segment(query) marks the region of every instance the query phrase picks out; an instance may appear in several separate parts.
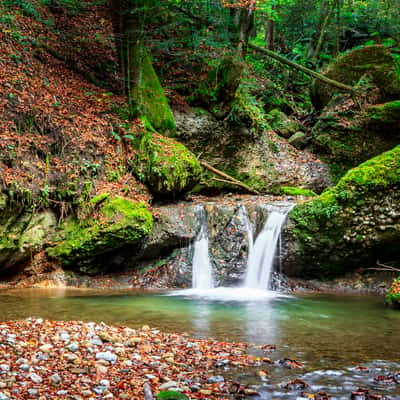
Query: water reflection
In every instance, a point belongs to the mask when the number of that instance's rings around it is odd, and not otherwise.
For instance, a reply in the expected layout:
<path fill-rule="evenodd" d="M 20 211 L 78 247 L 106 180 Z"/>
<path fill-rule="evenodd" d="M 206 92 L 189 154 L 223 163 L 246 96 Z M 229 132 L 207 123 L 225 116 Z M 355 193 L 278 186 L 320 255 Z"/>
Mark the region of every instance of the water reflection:
<path fill-rule="evenodd" d="M 261 297 L 252 292 L 246 299 L 243 292 L 227 291 L 214 292 L 212 296 L 196 295 L 185 293 L 181 296 L 166 296 L 160 293 L 138 292 L 111 292 L 75 291 L 55 289 L 33 290 L 0 292 L 0 320 L 21 319 L 33 316 L 51 319 L 98 321 L 135 327 L 145 324 L 171 332 L 187 332 L 199 337 L 212 337 L 222 340 L 278 345 L 282 355 L 300 358 L 311 366 L 318 368 L 322 367 L 339 368 L 376 359 L 398 360 L 400 356 L 399 340 L 400 334 L 400 313 L 384 308 L 380 299 L 368 298 L 324 296 L 289 298 L 291 297 L 272 297 L 267 292 Z"/>

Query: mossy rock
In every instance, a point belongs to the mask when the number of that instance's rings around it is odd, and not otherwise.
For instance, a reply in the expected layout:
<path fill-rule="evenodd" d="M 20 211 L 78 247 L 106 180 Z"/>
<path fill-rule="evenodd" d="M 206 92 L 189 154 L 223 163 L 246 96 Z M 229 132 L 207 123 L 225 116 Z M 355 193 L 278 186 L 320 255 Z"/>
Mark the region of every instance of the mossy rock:
<path fill-rule="evenodd" d="M 391 286 L 388 290 L 385 296 L 385 303 L 390 306 L 397 309 L 400 309 L 400 276 L 393 281 L 393 282 Z"/>
<path fill-rule="evenodd" d="M 134 98 L 136 110 L 138 114 L 145 117 L 158 132 L 163 133 L 167 131 L 171 132 L 175 132 L 176 128 L 173 114 L 170 108 L 165 94 L 158 77 L 154 69 L 149 55 L 147 51 L 141 44 L 134 48 L 134 54 L 133 58 L 138 79 L 136 85 L 131 94 L 132 100 Z"/>
<path fill-rule="evenodd" d="M 65 265 L 79 267 L 82 272 L 97 272 L 97 265 L 105 265 L 105 260 L 98 260 L 100 256 L 114 251 L 126 245 L 138 244 L 151 233 L 153 221 L 152 214 L 143 203 L 137 203 L 125 198 L 103 194 L 91 200 L 86 206 L 86 216 L 82 218 L 70 217 L 60 226 L 59 230 L 53 239 L 56 245 L 47 249 L 48 255 L 60 260 Z"/>
<path fill-rule="evenodd" d="M 0 193 L 0 270 L 10 270 L 30 259 L 33 255 L 41 250 L 45 244 L 48 236 L 56 224 L 56 216 L 52 211 L 48 210 L 36 211 L 32 208 L 26 207 L 16 202 L 11 202 L 6 194 Z"/>
<path fill-rule="evenodd" d="M 153 194 L 164 196 L 176 196 L 187 192 L 195 186 L 199 181 L 201 172 L 201 168 L 199 163 L 195 156 L 182 144 L 170 138 L 165 137 L 155 133 L 147 133 L 142 136 L 138 145 L 136 159 L 132 161 L 133 172 L 141 181 L 147 185 Z"/>
<path fill-rule="evenodd" d="M 216 67 L 211 69 L 205 81 L 201 85 L 198 91 L 197 96 L 203 104 L 205 104 L 212 114 L 219 118 L 224 118 L 229 112 L 232 104 L 235 99 L 236 92 L 239 87 L 245 65 L 241 60 L 232 57 L 223 59 Z"/>
<path fill-rule="evenodd" d="M 297 262 L 302 266 L 301 273 L 303 277 L 313 277 L 324 278 L 338 275 L 358 266 L 375 265 L 378 259 L 389 259 L 399 257 L 400 223 L 400 145 L 393 149 L 365 162 L 359 166 L 351 170 L 340 180 L 336 186 L 324 192 L 316 199 L 297 205 L 290 214 L 290 229 L 296 242 Z"/>
<path fill-rule="evenodd" d="M 271 127 L 278 135 L 287 139 L 289 138 L 301 129 L 301 124 L 295 121 L 288 117 L 285 113 L 278 109 L 273 109 L 268 113 L 266 117 Z"/>
<path fill-rule="evenodd" d="M 159 400 L 189 400 L 189 398 L 185 395 L 179 392 L 173 391 L 169 390 L 171 391 L 162 391 L 157 394 L 156 399 Z"/>
<path fill-rule="evenodd" d="M 286 195 L 295 196 L 300 196 L 313 197 L 318 195 L 313 191 L 309 189 L 294 187 L 282 186 L 280 189 L 281 193 Z"/>
<path fill-rule="evenodd" d="M 385 47 L 381 45 L 371 45 L 352 50 L 339 57 L 335 63 L 329 65 L 323 75 L 329 78 L 351 86 L 355 85 L 366 75 L 376 87 L 380 89 L 381 97 L 381 101 L 387 101 L 394 100 L 400 96 L 400 78 L 397 70 L 395 61 L 389 50 Z M 311 93 L 312 97 L 312 102 L 316 109 L 322 109 L 329 103 L 334 94 L 339 89 L 318 80 L 314 80 Z"/>
<path fill-rule="evenodd" d="M 394 147 L 399 142 L 400 110 L 400 100 L 377 105 L 371 105 L 362 111 L 353 103 L 344 98 L 329 106 L 319 119 L 312 131 L 311 139 L 314 150 L 320 157 L 330 165 L 334 178 L 343 176 L 346 171 L 375 156 Z"/>

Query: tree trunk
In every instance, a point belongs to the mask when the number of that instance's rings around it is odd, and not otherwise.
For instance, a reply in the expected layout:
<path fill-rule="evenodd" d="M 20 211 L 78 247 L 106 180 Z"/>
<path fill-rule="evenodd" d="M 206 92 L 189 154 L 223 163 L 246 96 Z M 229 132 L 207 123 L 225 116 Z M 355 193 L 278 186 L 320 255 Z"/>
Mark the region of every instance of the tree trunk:
<path fill-rule="evenodd" d="M 239 33 L 237 51 L 237 55 L 243 59 L 245 59 L 247 52 L 248 43 L 250 34 L 254 26 L 254 13 L 256 4 L 256 0 L 252 0 L 247 8 L 245 7 L 238 9 L 238 27 Z"/>

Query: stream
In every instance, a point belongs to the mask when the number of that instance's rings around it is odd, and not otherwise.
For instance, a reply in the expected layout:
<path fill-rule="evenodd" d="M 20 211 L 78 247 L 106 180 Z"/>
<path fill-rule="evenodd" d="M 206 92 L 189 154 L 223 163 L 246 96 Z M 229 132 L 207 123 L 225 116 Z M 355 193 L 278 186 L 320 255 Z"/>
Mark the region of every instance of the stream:
<path fill-rule="evenodd" d="M 313 391 L 323 390 L 333 395 L 333 399 L 349 399 L 349 393 L 360 387 L 367 389 L 388 399 L 400 399 L 400 385 L 387 382 L 377 382 L 375 378 L 389 373 L 394 374 L 399 371 L 400 341 L 400 312 L 385 308 L 382 298 L 359 296 L 312 295 L 302 296 L 282 296 L 270 295 L 258 296 L 252 289 L 252 296 L 233 289 L 223 289 L 222 293 L 212 296 L 184 291 L 179 293 L 139 291 L 115 292 L 63 289 L 26 289 L 0 292 L 0 321 L 22 319 L 32 316 L 48 319 L 63 320 L 103 321 L 110 324 L 137 327 L 145 324 L 169 332 L 186 332 L 197 337 L 207 338 L 211 337 L 219 340 L 252 343 L 259 345 L 272 344 L 277 346 L 277 351 L 265 355 L 276 361 L 285 357 L 297 360 L 303 364 L 304 368 L 294 370 L 283 367 L 270 368 L 271 374 L 269 381 L 260 385 L 260 378 L 255 376 L 254 371 L 242 372 L 241 378 L 252 384 L 257 385 L 263 399 L 297 399 L 295 395 L 282 388 L 283 383 L 295 378 L 299 378 L 310 384 Z M 355 368 L 361 365 L 367 369 Z"/>

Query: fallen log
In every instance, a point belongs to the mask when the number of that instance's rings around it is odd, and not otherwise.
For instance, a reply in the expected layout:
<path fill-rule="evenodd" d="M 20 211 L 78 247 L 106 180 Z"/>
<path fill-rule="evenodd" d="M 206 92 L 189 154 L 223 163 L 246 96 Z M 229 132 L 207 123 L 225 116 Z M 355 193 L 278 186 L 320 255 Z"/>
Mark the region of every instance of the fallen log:
<path fill-rule="evenodd" d="M 224 172 L 217 169 L 206 162 L 202 160 L 199 160 L 201 166 L 202 166 L 208 170 L 219 176 L 223 178 L 223 182 L 227 183 L 244 188 L 246 190 L 251 194 L 260 195 L 260 192 L 259 192 L 240 181 L 225 173 Z"/>
<path fill-rule="evenodd" d="M 262 48 L 252 44 L 249 44 L 248 47 L 256 51 L 274 59 L 282 63 L 300 71 L 315 78 L 325 83 L 338 88 L 344 91 L 347 91 L 356 94 L 357 93 L 357 89 L 353 87 L 329 78 L 321 74 L 301 65 L 294 62 L 270 50 Z"/>

